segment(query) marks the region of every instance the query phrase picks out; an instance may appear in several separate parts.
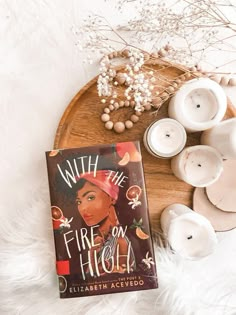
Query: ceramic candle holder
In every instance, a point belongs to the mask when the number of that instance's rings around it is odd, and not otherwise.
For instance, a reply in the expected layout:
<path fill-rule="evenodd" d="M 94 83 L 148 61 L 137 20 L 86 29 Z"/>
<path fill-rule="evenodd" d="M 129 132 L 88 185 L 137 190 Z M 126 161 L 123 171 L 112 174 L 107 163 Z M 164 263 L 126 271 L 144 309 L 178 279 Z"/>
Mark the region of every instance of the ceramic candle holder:
<path fill-rule="evenodd" d="M 165 119 L 158 120 L 152 123 L 146 130 L 143 138 L 144 144 L 149 153 L 157 157 L 162 158 L 170 158 L 176 155 L 181 152 L 184 147 L 186 143 L 186 132 L 183 126 L 175 120 L 168 118 L 163 118 Z"/>
<path fill-rule="evenodd" d="M 206 218 L 201 215 L 196 213 L 186 206 L 182 204 L 172 204 L 163 211 L 161 215 L 161 225 L 163 233 L 171 248 L 177 253 L 183 257 L 189 259 L 199 259 L 208 255 L 212 253 L 216 247 L 217 241 L 216 235 L 212 226 L 210 222 Z"/>
<path fill-rule="evenodd" d="M 185 148 L 182 152 L 171 160 L 171 166 L 172 170 L 176 177 L 195 187 L 205 187 L 210 185 L 216 181 L 222 173 L 223 169 L 223 165 L 222 158 L 219 152 L 215 149 L 209 146 L 202 145 L 198 145 Z"/>
<path fill-rule="evenodd" d="M 236 118 L 230 118 L 232 119 L 225 120 L 221 122 L 217 125 L 211 129 L 207 130 L 202 133 L 201 140 L 201 144 L 208 145 L 213 147 L 219 151 L 224 159 L 236 159 Z"/>
<path fill-rule="evenodd" d="M 205 130 L 211 128 L 221 121 L 226 111 L 227 107 L 227 99 L 224 91 L 220 85 L 213 81 L 207 78 L 197 78 L 199 79 L 194 79 L 187 82 L 179 89 L 175 95 L 170 101 L 168 109 L 169 117 L 177 120 L 185 127 L 188 132 L 195 132 Z"/>

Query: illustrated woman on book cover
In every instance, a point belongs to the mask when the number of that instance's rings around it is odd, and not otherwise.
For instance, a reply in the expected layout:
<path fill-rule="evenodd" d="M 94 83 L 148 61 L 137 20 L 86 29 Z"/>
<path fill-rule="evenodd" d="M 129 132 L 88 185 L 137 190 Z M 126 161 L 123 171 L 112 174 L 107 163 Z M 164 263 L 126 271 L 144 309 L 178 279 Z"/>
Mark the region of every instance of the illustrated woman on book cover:
<path fill-rule="evenodd" d="M 135 258 L 131 244 L 129 240 L 125 234 L 125 230 L 120 225 L 116 213 L 115 206 L 118 200 L 119 192 L 119 187 L 112 176 L 112 173 L 107 170 L 97 170 L 95 178 L 93 173 L 85 173 L 80 177 L 76 186 L 76 201 L 78 210 L 85 224 L 89 227 L 96 226 L 96 235 L 93 241 L 93 245 L 91 249 L 91 264 L 94 269 L 96 264 L 101 273 L 105 270 L 111 273 L 121 273 L 133 271 L 135 268 Z"/>

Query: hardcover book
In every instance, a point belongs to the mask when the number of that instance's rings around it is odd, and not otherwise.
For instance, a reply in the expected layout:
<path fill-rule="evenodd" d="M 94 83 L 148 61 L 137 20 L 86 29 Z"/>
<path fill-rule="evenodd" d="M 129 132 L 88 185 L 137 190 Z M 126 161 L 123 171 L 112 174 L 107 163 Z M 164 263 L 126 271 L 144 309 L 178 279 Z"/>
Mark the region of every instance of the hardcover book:
<path fill-rule="evenodd" d="M 119 292 L 153 289 L 158 287 L 154 254 L 150 227 L 141 153 L 139 141 L 59 150 L 54 150 L 46 153 L 51 203 L 52 222 L 55 242 L 56 266 L 59 282 L 59 290 L 61 298 L 88 296 Z"/>

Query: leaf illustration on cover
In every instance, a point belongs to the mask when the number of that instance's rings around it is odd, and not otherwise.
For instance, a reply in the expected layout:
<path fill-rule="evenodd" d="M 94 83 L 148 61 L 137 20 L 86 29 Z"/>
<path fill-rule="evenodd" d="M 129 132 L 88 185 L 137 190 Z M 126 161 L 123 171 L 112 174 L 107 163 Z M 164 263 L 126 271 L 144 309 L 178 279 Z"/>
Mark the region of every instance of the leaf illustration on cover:
<path fill-rule="evenodd" d="M 133 223 L 132 224 L 129 228 L 131 229 L 135 229 L 136 234 L 140 239 L 144 240 L 149 238 L 149 235 L 144 232 L 143 230 L 144 226 L 143 228 L 143 222 L 142 218 L 138 221 L 135 220 L 137 219 L 133 219 Z"/>

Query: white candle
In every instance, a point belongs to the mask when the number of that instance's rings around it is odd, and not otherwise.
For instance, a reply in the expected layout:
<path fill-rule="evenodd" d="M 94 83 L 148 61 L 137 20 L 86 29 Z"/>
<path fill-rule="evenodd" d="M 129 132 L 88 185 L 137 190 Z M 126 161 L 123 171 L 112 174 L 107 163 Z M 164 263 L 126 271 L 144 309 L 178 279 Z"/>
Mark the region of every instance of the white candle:
<path fill-rule="evenodd" d="M 161 226 L 165 237 L 173 250 L 177 253 L 185 258 L 192 259 L 198 259 L 206 256 L 210 254 L 214 251 L 217 241 L 216 235 L 212 226 L 210 222 L 205 217 L 201 215 L 196 213 L 186 206 L 181 204 L 172 204 L 163 211 L 161 215 Z"/>
<path fill-rule="evenodd" d="M 184 147 L 186 143 L 186 132 L 184 128 L 180 123 L 173 119 L 167 118 L 159 120 L 152 123 L 146 130 L 144 134 L 144 139 L 143 137 L 144 144 L 149 153 L 157 157 L 165 158 L 169 158 L 174 156 L 178 154 Z"/>
<path fill-rule="evenodd" d="M 223 169 L 223 165 L 221 156 L 218 151 L 213 148 L 209 146 L 202 145 L 198 145 L 185 148 L 182 152 L 171 160 L 171 166 L 172 170 L 176 177 L 195 187 L 205 187 L 210 185 L 216 181 L 222 173 Z"/>
<path fill-rule="evenodd" d="M 203 132 L 201 138 L 201 143 L 207 145 L 211 146 L 218 150 L 225 159 L 236 159 L 236 118 L 232 118 L 221 122 L 213 128 Z"/>
<path fill-rule="evenodd" d="M 224 91 L 220 85 L 213 81 L 207 78 L 200 78 L 188 81 L 177 91 L 175 95 L 170 101 L 168 109 L 169 117 L 173 118 L 177 120 L 185 127 L 188 132 L 193 132 L 205 130 L 211 128 L 221 121 L 226 111 L 227 107 L 227 99 Z"/>

